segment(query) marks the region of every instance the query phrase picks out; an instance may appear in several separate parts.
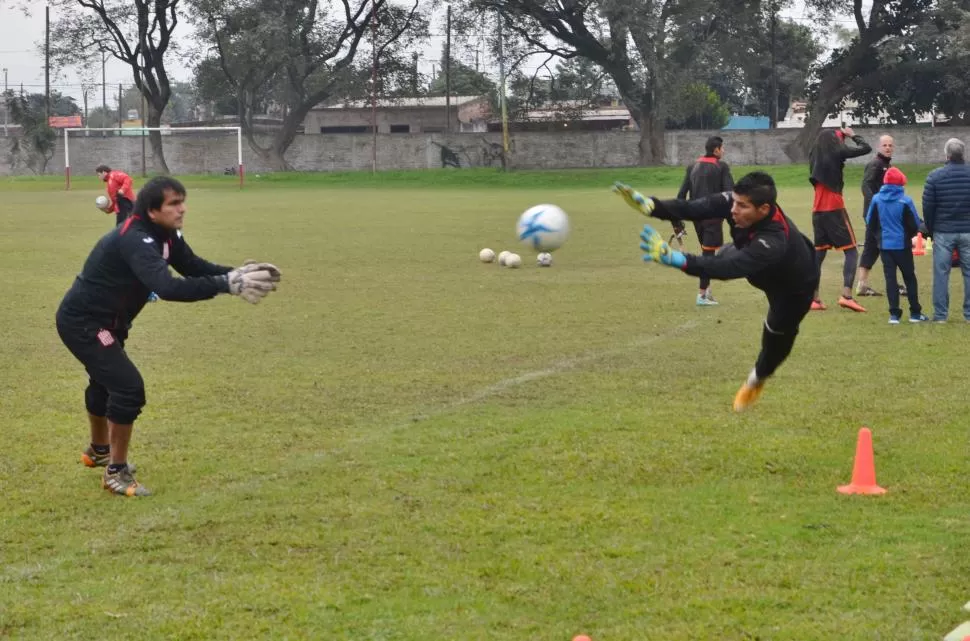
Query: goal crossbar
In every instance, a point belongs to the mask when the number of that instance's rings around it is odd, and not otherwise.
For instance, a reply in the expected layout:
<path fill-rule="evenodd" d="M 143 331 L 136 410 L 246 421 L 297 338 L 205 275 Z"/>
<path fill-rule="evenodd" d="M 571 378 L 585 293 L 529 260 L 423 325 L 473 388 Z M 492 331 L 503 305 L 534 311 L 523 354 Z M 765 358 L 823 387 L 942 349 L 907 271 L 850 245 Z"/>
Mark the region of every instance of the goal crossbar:
<path fill-rule="evenodd" d="M 244 166 L 242 152 L 242 128 L 238 126 L 214 126 L 210 127 L 201 126 L 197 127 L 124 127 L 102 128 L 64 128 L 64 137 L 66 191 L 71 189 L 71 172 L 69 138 L 71 132 L 112 132 L 139 133 L 143 135 L 153 131 L 168 133 L 185 131 L 210 131 L 214 132 L 221 131 L 235 131 L 237 140 L 237 165 L 240 189 L 244 184 Z"/>

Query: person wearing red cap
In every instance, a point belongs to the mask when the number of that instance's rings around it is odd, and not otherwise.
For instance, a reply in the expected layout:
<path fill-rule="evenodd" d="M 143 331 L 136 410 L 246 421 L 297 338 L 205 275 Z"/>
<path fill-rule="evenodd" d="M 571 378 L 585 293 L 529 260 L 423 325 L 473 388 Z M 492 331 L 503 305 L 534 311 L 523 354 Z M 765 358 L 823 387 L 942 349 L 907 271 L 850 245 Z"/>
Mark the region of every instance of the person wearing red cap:
<path fill-rule="evenodd" d="M 813 220 L 814 242 L 819 272 L 828 250 L 833 249 L 844 252 L 843 287 L 838 303 L 842 307 L 857 312 L 867 311 L 851 295 L 858 259 L 858 251 L 855 236 L 847 214 L 842 193 L 844 185 L 844 166 L 847 159 L 862 156 L 871 152 L 872 148 L 861 136 L 855 135 L 851 127 L 843 127 L 839 130 L 825 129 L 820 132 L 810 153 L 809 161 L 811 174 L 809 179 L 815 190 L 813 209 Z M 811 310 L 826 310 L 825 306 L 816 292 Z M 856 144 L 853 148 L 844 143 L 848 137 Z"/>
<path fill-rule="evenodd" d="M 902 274 L 909 302 L 911 323 L 922 323 L 930 320 L 922 311 L 918 296 L 918 287 L 912 250 L 912 240 L 923 224 L 920 219 L 914 201 L 903 192 L 907 180 L 902 171 L 894 166 L 885 171 L 883 187 L 874 195 L 866 215 L 866 224 L 876 239 L 881 253 L 890 313 L 889 324 L 899 324 L 902 314 L 897 276 L 897 268 Z"/>

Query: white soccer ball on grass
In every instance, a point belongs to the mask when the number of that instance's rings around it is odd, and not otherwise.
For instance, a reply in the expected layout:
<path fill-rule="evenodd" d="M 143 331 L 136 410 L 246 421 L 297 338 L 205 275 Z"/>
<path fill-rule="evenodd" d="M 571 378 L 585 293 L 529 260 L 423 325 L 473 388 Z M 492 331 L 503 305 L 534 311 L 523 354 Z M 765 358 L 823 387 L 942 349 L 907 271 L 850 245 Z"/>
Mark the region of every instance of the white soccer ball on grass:
<path fill-rule="evenodd" d="M 519 268 L 522 264 L 522 260 L 520 255 L 514 253 L 510 253 L 505 260 L 505 265 L 510 268 Z"/>
<path fill-rule="evenodd" d="M 500 266 L 506 266 L 506 261 L 508 256 L 511 255 L 511 251 L 504 250 L 498 254 L 498 262 Z"/>
<path fill-rule="evenodd" d="M 485 248 L 480 251 L 479 256 L 480 260 L 485 263 L 490 263 L 494 261 L 496 257 L 495 252 L 489 248 Z"/>
<path fill-rule="evenodd" d="M 550 267 L 553 261 L 551 253 L 547 252 L 538 254 L 536 261 L 538 267 Z"/>

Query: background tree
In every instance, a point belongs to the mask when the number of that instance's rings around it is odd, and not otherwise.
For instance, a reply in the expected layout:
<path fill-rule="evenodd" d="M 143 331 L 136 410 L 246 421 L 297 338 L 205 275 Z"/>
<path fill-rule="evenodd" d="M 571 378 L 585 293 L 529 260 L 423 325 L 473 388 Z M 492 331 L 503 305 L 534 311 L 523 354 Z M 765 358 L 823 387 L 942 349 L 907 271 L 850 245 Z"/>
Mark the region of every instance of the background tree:
<path fill-rule="evenodd" d="M 826 117 L 840 106 L 845 98 L 862 87 L 860 83 L 867 78 L 871 83 L 884 67 L 879 53 L 882 49 L 903 39 L 916 27 L 936 18 L 934 0 L 870 0 L 867 11 L 862 0 L 851 0 L 851 11 L 858 31 L 847 46 L 834 49 L 829 57 L 817 70 L 818 81 L 811 87 L 807 118 L 804 127 L 786 150 L 792 160 L 801 161 L 807 159 L 807 154 Z M 806 0 L 806 5 L 814 10 L 819 23 L 829 23 L 844 12 L 847 3 L 842 0 Z"/>
<path fill-rule="evenodd" d="M 717 2 L 701 0 L 465 0 L 467 9 L 490 15 L 500 15 L 507 31 L 537 50 L 563 58 L 584 58 L 596 64 L 610 77 L 640 130 L 639 155 L 641 164 L 661 163 L 664 159 L 664 133 L 667 110 L 673 96 L 682 84 L 689 84 L 698 49 L 717 32 L 719 21 L 741 20 L 752 12 L 751 3 L 734 0 Z"/>
<path fill-rule="evenodd" d="M 683 86 L 676 96 L 671 101 L 671 109 L 666 124 L 669 129 L 720 129 L 729 123 L 731 113 L 714 90 L 705 84 L 698 82 Z"/>
<path fill-rule="evenodd" d="M 172 36 L 180 20 L 179 9 L 180 0 L 49 0 L 53 21 L 51 30 L 52 60 L 58 67 L 75 67 L 100 64 L 102 50 L 130 67 L 134 84 L 147 102 L 147 127 L 158 127 L 171 95 L 171 88 L 165 63 L 173 44 Z M 168 173 L 160 133 L 152 132 L 149 137 L 152 151 L 152 162 L 157 171 Z M 29 8 L 39 4 L 25 0 L 24 5 Z"/>
<path fill-rule="evenodd" d="M 367 37 L 376 30 L 378 56 L 381 67 L 393 68 L 392 60 L 400 60 L 399 69 L 409 64 L 403 61 L 408 47 L 427 32 L 427 22 L 418 10 L 418 0 L 409 7 L 391 5 L 385 0 L 345 0 L 323 4 L 316 0 L 192 0 L 198 15 L 198 30 L 210 47 L 209 53 L 217 60 L 238 101 L 244 129 L 251 148 L 276 170 L 289 170 L 285 155 L 312 107 L 332 98 L 362 93 L 361 85 L 371 62 L 354 64 Z M 278 87 L 284 122 L 265 147 L 257 139 L 251 121 L 258 105 L 273 87 Z M 376 26 L 370 23 L 375 10 Z"/>
<path fill-rule="evenodd" d="M 485 74 L 461 62 L 452 55 L 450 67 L 450 89 L 451 95 L 476 96 L 490 94 L 496 90 L 496 84 Z M 443 49 L 441 57 L 440 71 L 430 84 L 427 95 L 436 96 L 445 96 L 446 88 L 445 67 L 447 60 Z"/>
<path fill-rule="evenodd" d="M 212 57 L 203 59 L 195 65 L 192 85 L 200 103 L 210 106 L 209 113 L 213 115 L 240 115 L 239 101 L 234 87 L 225 74 L 218 59 Z M 269 95 L 255 95 L 253 99 L 253 105 L 258 113 L 265 113 Z"/>
<path fill-rule="evenodd" d="M 46 113 L 46 102 L 44 94 L 15 95 L 11 90 L 3 94 L 11 120 L 22 127 L 21 135 L 11 138 L 10 153 L 13 167 L 22 164 L 37 174 L 44 174 L 48 164 L 54 153 L 57 136 L 56 131 L 48 125 Z M 73 113 L 62 113 L 56 115 L 73 115 L 78 113 L 75 103 Z"/>

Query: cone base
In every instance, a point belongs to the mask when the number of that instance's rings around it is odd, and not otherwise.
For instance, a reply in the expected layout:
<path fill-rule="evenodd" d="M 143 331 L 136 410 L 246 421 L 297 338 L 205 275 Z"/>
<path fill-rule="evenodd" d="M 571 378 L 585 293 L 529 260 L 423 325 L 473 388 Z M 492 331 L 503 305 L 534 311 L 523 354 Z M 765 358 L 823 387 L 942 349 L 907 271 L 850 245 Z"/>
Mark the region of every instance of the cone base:
<path fill-rule="evenodd" d="M 877 485 L 857 485 L 851 484 L 844 486 L 839 486 L 836 490 L 840 493 L 848 495 L 854 494 L 873 495 L 878 495 L 885 494 L 887 490 Z"/>

